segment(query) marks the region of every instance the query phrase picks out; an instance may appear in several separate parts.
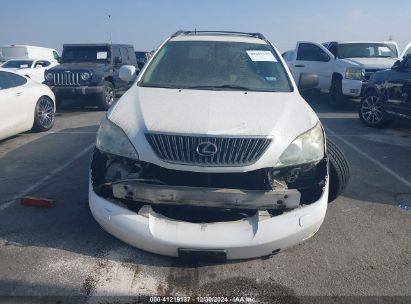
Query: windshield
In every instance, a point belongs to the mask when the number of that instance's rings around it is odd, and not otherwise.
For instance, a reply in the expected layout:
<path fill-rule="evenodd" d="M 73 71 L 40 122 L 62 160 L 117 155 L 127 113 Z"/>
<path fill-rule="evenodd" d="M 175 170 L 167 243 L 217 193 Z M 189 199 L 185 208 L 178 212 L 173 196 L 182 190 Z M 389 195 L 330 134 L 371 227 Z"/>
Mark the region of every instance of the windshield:
<path fill-rule="evenodd" d="M 32 65 L 33 61 L 23 60 L 13 60 L 5 63 L 0 67 L 5 68 L 30 68 Z"/>
<path fill-rule="evenodd" d="M 393 44 L 375 43 L 349 43 L 345 44 L 338 44 L 338 57 L 341 58 L 367 57 L 374 57 L 393 58 L 397 58 L 398 56 L 396 48 Z"/>
<path fill-rule="evenodd" d="M 102 46 L 100 47 L 65 47 L 63 51 L 62 58 L 63 62 L 105 62 L 109 61 L 111 57 L 110 54 L 110 49 L 106 47 Z"/>
<path fill-rule="evenodd" d="M 166 43 L 152 61 L 139 84 L 141 86 L 172 88 L 201 89 L 247 90 L 256 91 L 272 91 L 291 92 L 291 85 L 283 67 L 273 49 L 268 44 L 257 44 L 238 42 L 204 41 L 176 41 Z"/>

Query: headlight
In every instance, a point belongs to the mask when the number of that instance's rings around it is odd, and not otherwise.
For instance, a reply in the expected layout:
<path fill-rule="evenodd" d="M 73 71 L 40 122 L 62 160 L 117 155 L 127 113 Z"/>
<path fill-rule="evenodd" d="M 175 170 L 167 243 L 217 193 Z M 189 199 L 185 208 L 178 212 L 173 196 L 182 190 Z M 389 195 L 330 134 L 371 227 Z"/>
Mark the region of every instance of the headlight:
<path fill-rule="evenodd" d="M 47 81 L 51 81 L 53 78 L 53 74 L 51 73 L 46 73 L 45 78 Z"/>
<path fill-rule="evenodd" d="M 84 73 L 80 73 L 82 74 L 80 75 L 82 80 L 87 81 L 90 77 L 91 76 L 90 73 L 86 72 L 82 72 Z"/>
<path fill-rule="evenodd" d="M 105 115 L 101 123 L 97 134 L 96 147 L 100 150 L 104 152 L 133 159 L 138 159 L 138 155 L 137 152 L 131 143 L 129 139 L 122 129 L 113 123 Z"/>
<path fill-rule="evenodd" d="M 362 80 L 365 74 L 365 73 L 364 69 L 355 67 L 347 67 L 345 71 L 345 78 L 348 79 L 358 80 Z"/>
<path fill-rule="evenodd" d="M 293 141 L 281 155 L 278 162 L 275 167 L 281 167 L 285 166 L 296 165 L 318 161 L 324 158 L 324 138 L 323 131 L 321 127 L 320 123 L 317 123 L 314 128 L 313 128 L 299 136 Z"/>

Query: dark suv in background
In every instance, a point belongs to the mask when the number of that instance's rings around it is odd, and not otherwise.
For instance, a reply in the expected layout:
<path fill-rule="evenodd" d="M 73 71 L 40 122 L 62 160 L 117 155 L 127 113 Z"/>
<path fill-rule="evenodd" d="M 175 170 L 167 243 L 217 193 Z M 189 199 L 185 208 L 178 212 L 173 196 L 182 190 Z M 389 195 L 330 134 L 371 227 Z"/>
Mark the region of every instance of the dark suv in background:
<path fill-rule="evenodd" d="M 398 118 L 403 118 L 411 120 L 411 54 L 404 59 L 396 62 L 391 69 L 380 71 L 373 74 L 367 86 L 364 91 L 364 95 L 361 102 L 359 110 L 359 119 L 366 125 L 372 127 L 381 128 L 386 126 L 392 121 Z"/>
<path fill-rule="evenodd" d="M 138 68 L 141 70 L 144 66 L 148 60 L 148 53 L 150 52 L 142 51 L 136 51 L 135 54 L 137 62 Z"/>
<path fill-rule="evenodd" d="M 59 107 L 64 99 L 77 99 L 81 98 L 88 101 L 92 100 L 96 104 L 102 109 L 107 110 L 114 102 L 116 95 L 122 94 L 130 87 L 131 83 L 126 83 L 119 78 L 119 70 L 122 65 L 132 65 L 138 68 L 133 46 L 124 44 L 64 44 L 63 49 L 61 64 L 46 71 L 45 74 L 45 82 L 52 90 L 56 96 L 57 106 Z"/>

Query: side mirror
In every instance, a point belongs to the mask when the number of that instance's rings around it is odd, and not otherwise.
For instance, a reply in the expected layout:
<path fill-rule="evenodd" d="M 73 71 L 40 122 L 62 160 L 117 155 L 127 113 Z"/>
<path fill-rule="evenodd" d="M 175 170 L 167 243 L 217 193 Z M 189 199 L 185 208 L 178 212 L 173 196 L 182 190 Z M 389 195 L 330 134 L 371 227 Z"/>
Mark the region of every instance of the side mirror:
<path fill-rule="evenodd" d="M 117 64 L 121 64 L 122 62 L 122 58 L 117 56 L 117 57 L 114 58 L 114 63 Z"/>
<path fill-rule="evenodd" d="M 136 69 L 134 66 L 128 65 L 123 65 L 119 70 L 119 78 L 125 82 L 130 82 L 134 80 L 136 75 Z"/>
<path fill-rule="evenodd" d="M 317 87 L 319 83 L 319 77 L 317 74 L 309 73 L 301 73 L 300 76 L 298 87 L 300 91 L 302 91 L 312 89 Z"/>
<path fill-rule="evenodd" d="M 329 55 L 324 52 L 321 52 L 320 55 L 321 61 L 326 62 L 330 61 L 330 59 L 331 59 Z"/>
<path fill-rule="evenodd" d="M 36 67 L 34 68 L 38 69 L 44 67 L 40 64 L 38 64 L 34 66 Z"/>
<path fill-rule="evenodd" d="M 402 66 L 401 64 L 401 60 L 397 60 L 394 64 L 391 69 L 396 70 L 400 70 Z"/>

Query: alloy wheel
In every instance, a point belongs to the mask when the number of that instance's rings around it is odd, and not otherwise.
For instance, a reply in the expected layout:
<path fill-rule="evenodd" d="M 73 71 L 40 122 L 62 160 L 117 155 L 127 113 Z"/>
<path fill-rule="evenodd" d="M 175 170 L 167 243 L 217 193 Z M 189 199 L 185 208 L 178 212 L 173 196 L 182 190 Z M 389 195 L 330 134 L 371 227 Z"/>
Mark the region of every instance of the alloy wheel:
<path fill-rule="evenodd" d="M 52 101 L 47 98 L 41 98 L 38 104 L 37 113 L 37 117 L 40 124 L 45 128 L 49 128 L 53 124 L 54 120 L 54 110 L 53 106 Z"/>
<path fill-rule="evenodd" d="M 105 90 L 105 99 L 107 104 L 110 105 L 114 102 L 114 90 L 110 87 L 106 87 Z"/>
<path fill-rule="evenodd" d="M 378 96 L 370 95 L 372 96 L 368 96 L 363 100 L 361 108 L 361 115 L 365 121 L 371 124 L 378 124 L 383 118 L 383 104 Z"/>

